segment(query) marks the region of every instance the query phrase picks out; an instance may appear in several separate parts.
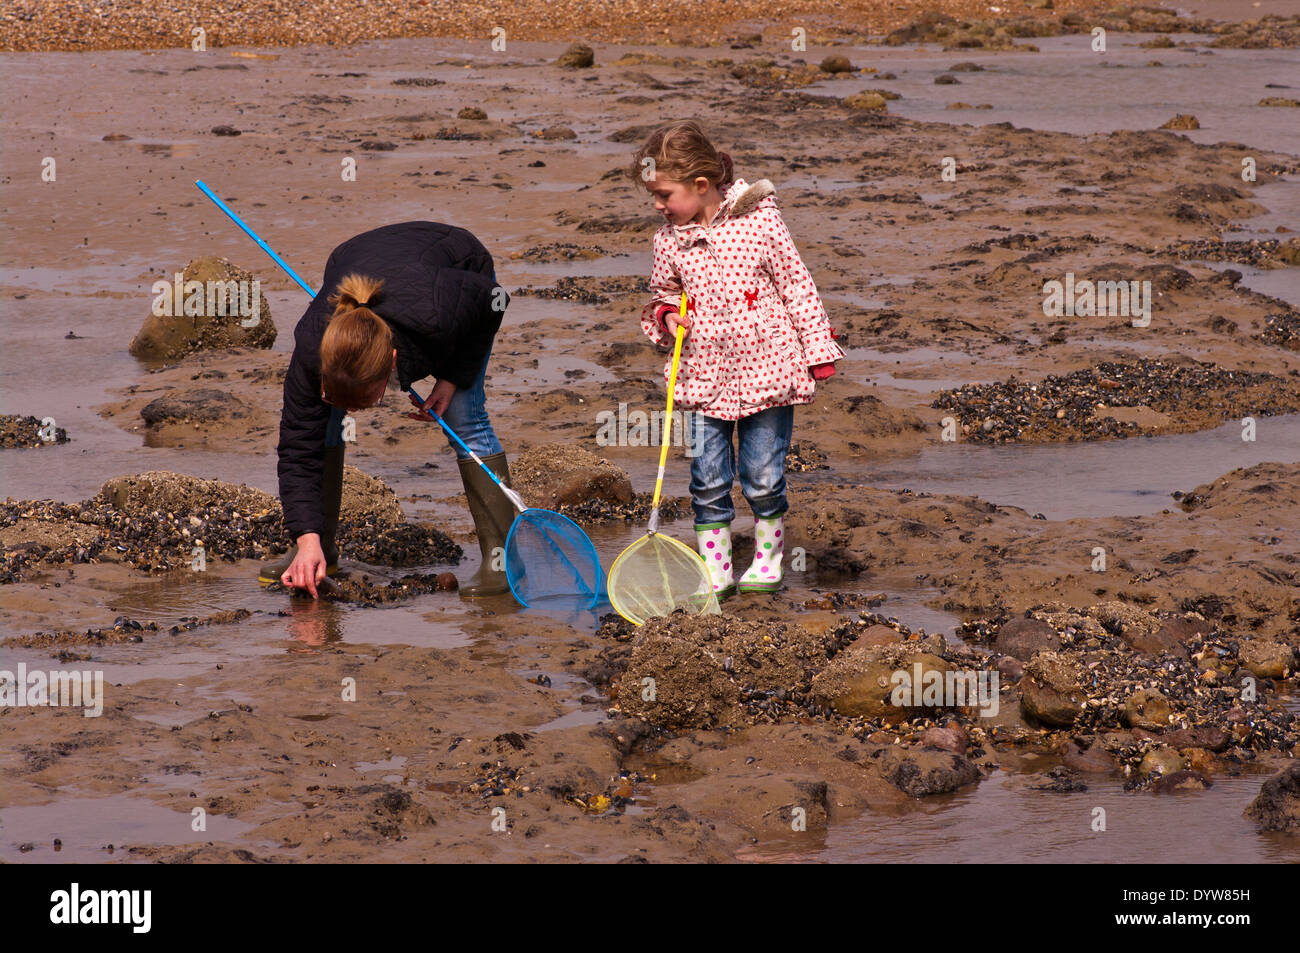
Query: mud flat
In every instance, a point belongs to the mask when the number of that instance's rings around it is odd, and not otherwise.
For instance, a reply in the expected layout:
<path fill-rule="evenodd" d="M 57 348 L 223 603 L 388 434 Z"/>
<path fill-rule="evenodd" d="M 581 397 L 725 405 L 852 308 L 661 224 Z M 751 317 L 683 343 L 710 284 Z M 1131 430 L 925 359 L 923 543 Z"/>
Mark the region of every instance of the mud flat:
<path fill-rule="evenodd" d="M 929 51 L 838 34 L 811 41 L 807 55 L 736 32 L 690 46 L 598 47 L 592 68 L 556 66 L 567 42 L 512 43 L 510 56 L 480 57 L 445 39 L 374 39 L 341 49 L 288 46 L 255 54 L 125 49 L 93 53 L 100 101 L 68 115 L 88 67 L 71 53 L 5 54 L 1 68 L 24 93 L 5 107 L 15 146 L 2 157 L 5 206 L 26 225 L 0 276 L 6 326 L 0 539 L 0 670 L 103 670 L 104 711 L 0 706 L 0 859 L 100 861 L 717 860 L 876 856 L 865 831 L 948 816 L 958 832 L 983 829 L 1010 806 L 1037 823 L 1020 856 L 1088 837 L 1081 791 L 1102 792 L 1147 829 L 1143 850 L 1185 849 L 1187 859 L 1277 860 L 1294 838 L 1281 773 L 1294 759 L 1300 607 L 1300 460 L 1285 440 L 1300 392 L 1295 294 L 1252 291 L 1247 272 L 1294 278 L 1297 240 L 1284 221 L 1244 241 L 1223 237 L 1267 218 L 1300 161 L 1279 146 L 1294 109 L 1259 102 L 1294 94 L 1241 82 L 1241 54 L 1294 49 L 1288 20 L 1232 28 L 1139 12 L 1112 29 L 1144 59 L 1111 72 L 1113 103 L 1140 99 L 1155 59 L 1198 66 L 1166 115 L 1141 127 L 1065 133 L 955 109 L 945 122 L 905 118 L 910 96 L 850 96 L 914 83 L 965 97 L 984 71 L 1047 71 L 1049 57 L 1022 47 L 1080 35 L 1066 1 L 1039 27 L 910 17 L 879 28 Z M 602 415 L 660 406 L 662 359 L 637 328 L 655 218 L 623 171 L 637 142 L 661 120 L 702 110 L 745 179 L 768 178 L 849 355 L 812 406 L 798 411 L 788 531 L 802 558 L 781 594 L 729 600 L 719 620 L 668 619 L 637 631 L 605 611 L 570 618 L 522 611 L 509 599 L 463 603 L 441 577 L 473 570 L 477 549 L 446 443 L 395 399 L 356 418 L 340 577 L 320 603 L 253 585 L 257 561 L 282 551 L 273 459 L 281 383 L 303 295 L 193 190 L 203 177 L 313 282 L 329 250 L 365 225 L 429 216 L 466 225 L 485 241 L 514 300 L 494 349 L 487 397 L 500 436 L 537 501 L 569 508 L 608 561 L 642 532 L 654 448 L 601 442 Z M 278 333 L 270 346 L 225 348 L 146 362 L 126 352 L 149 312 L 151 283 L 213 254 L 260 278 Z M 1106 512 L 1098 476 L 1046 468 L 1041 455 L 1167 445 L 1171 471 L 1198 475 L 1169 487 L 1155 459 L 1139 516 Z M 1009 502 L 995 479 L 962 484 L 960 455 L 942 492 L 923 489 L 917 461 L 950 451 L 995 454 L 1009 486 L 1092 496 L 1094 507 L 1064 520 Z M 1068 278 L 1151 283 L 1151 323 L 1123 313 L 1045 313 L 1045 285 Z M 999 678 L 984 704 L 892 700 L 879 681 L 918 670 Z M 1210 129 L 1157 129 L 1214 87 L 1257 118 L 1253 141 L 1218 140 Z M 669 531 L 689 535 L 684 447 L 671 458 Z M 59 155 L 58 198 L 29 186 L 15 155 Z M 147 36 L 91 32 L 91 46 L 147 46 Z M 1251 429 L 1255 458 L 1238 467 L 1225 445 Z M 259 44 L 323 40 L 291 23 Z M 582 454 L 577 487 L 547 481 Z M 213 819 L 204 842 L 189 830 L 195 805 Z M 345 155 L 359 156 L 358 183 L 336 179 Z M 8 35 L 40 45 L 40 16 Z M 954 156 L 956 182 L 939 179 L 941 157 Z M 39 438 L 47 416 L 68 440 Z M 753 544 L 742 516 L 737 556 Z M 1184 846 L 1187 828 L 1215 833 Z"/>

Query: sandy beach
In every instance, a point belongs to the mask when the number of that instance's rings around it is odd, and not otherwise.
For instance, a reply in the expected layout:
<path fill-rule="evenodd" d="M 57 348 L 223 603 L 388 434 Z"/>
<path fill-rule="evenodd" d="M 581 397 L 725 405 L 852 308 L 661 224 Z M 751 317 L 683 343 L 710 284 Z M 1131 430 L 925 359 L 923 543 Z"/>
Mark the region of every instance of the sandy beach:
<path fill-rule="evenodd" d="M 654 4 L 611 19 L 582 3 L 458 12 L 423 4 L 305 17 L 231 12 L 195 52 L 180 38 L 204 11 L 32 3 L 6 16 L 0 68 L 8 89 L 0 180 L 5 212 L 0 413 L 0 669 L 102 671 L 103 713 L 89 719 L 76 707 L 0 706 L 0 862 L 617 862 L 914 861 L 976 862 L 1295 861 L 1300 805 L 1265 784 L 1291 771 L 1300 730 L 1300 132 L 1300 10 L 1210 2 L 1188 14 L 1060 0 L 1053 5 L 850 4 L 808 15 L 805 51 L 755 5 L 729 5 L 735 20 L 705 28 L 684 4 Z M 334 246 L 376 224 L 421 219 L 458 223 L 482 239 L 512 300 L 491 356 L 487 406 L 531 504 L 558 505 L 589 532 L 605 565 L 643 532 L 658 453 L 602 438 L 602 420 L 662 408 L 662 356 L 639 330 L 657 215 L 626 171 L 635 148 L 664 120 L 698 117 L 747 182 L 767 178 L 848 357 L 796 417 L 787 527 L 801 558 L 780 593 L 727 600 L 720 617 L 660 619 L 638 629 L 611 612 L 524 612 L 509 595 L 471 603 L 447 587 L 477 568 L 478 552 L 452 452 L 391 388 L 383 406 L 358 413 L 347 461 L 339 583 L 319 602 L 254 582 L 259 560 L 284 552 L 275 455 L 283 377 L 307 295 L 194 187 L 203 179 L 314 287 Z M 275 334 L 150 361 L 127 352 L 149 313 L 152 287 L 210 255 L 257 276 Z M 879 679 L 911 667 L 996 674 L 995 704 L 887 705 Z M 690 542 L 689 461 L 680 445 L 670 454 L 668 532 Z M 1084 303 L 1084 291 L 1113 281 L 1135 290 L 1124 312 Z M 751 515 L 736 488 L 738 553 L 753 545 Z M 573 40 L 589 44 L 592 66 L 558 66 Z M 1089 829 L 1098 804 L 1112 817 L 1113 837 Z M 1108 52 L 1090 50 L 1092 23 L 1107 23 Z"/>

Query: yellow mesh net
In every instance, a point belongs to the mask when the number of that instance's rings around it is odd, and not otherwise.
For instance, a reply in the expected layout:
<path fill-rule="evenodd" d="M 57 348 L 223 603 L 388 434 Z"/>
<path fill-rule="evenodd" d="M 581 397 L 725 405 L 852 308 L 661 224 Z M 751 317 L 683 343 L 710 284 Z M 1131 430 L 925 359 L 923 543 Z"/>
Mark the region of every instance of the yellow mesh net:
<path fill-rule="evenodd" d="M 620 615 L 638 625 L 653 617 L 667 615 L 680 608 L 694 614 L 719 614 L 720 610 L 706 564 L 696 551 L 679 541 L 658 532 L 659 505 L 670 439 L 670 427 L 665 424 L 648 534 L 630 545 L 614 562 L 607 579 L 610 602 Z M 677 325 L 673 359 L 668 386 L 667 411 L 663 420 L 671 421 L 675 387 L 685 329 Z M 684 318 L 687 308 L 687 297 L 683 290 L 679 314 Z"/>
<path fill-rule="evenodd" d="M 678 609 L 683 609 L 692 614 L 719 614 L 720 610 L 705 563 L 695 551 L 677 539 L 655 532 L 646 535 L 632 544 L 616 559 L 609 573 L 607 583 L 611 604 L 621 616 L 639 625 L 650 618 L 667 615 Z"/>

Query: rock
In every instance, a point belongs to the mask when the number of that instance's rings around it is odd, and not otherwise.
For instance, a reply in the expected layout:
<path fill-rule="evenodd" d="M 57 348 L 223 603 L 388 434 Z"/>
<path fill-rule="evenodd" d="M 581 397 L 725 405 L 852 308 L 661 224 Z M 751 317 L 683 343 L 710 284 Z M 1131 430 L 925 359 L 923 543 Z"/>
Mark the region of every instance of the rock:
<path fill-rule="evenodd" d="M 208 423 L 220 420 L 237 419 L 248 416 L 252 409 L 248 404 L 226 391 L 214 388 L 196 388 L 175 390 L 146 404 L 140 411 L 142 418 L 147 426 L 152 427 L 165 423 L 198 421 Z"/>
<path fill-rule="evenodd" d="M 1162 129 L 1179 130 L 1193 130 L 1201 128 L 1199 122 L 1195 116 L 1190 114 L 1177 114 L 1158 128 Z"/>
<path fill-rule="evenodd" d="M 1073 723 L 1082 711 L 1086 694 L 1082 687 L 1084 672 L 1078 662 L 1066 656 L 1052 652 L 1040 652 L 1025 666 L 1025 674 L 1020 683 L 1022 708 L 1027 716 L 1048 725 L 1067 726 Z"/>
<path fill-rule="evenodd" d="M 455 575 L 451 571 L 438 574 L 436 586 L 437 590 L 442 591 L 454 591 L 458 589 L 458 581 Z"/>
<path fill-rule="evenodd" d="M 973 762 L 953 752 L 927 748 L 904 748 L 895 745 L 878 749 L 867 756 L 866 763 L 874 766 L 883 778 L 911 797 L 920 797 L 951 792 L 982 779 L 979 770 Z"/>
<path fill-rule="evenodd" d="M 1157 793 L 1173 793 L 1179 791 L 1202 791 L 1212 786 L 1212 781 L 1199 771 L 1183 769 L 1156 778 L 1149 787 L 1151 791 Z"/>
<path fill-rule="evenodd" d="M 835 73 L 851 72 L 853 68 L 848 58 L 842 55 L 828 55 L 820 64 L 820 69 L 825 72 L 834 74 Z"/>
<path fill-rule="evenodd" d="M 1269 107 L 1300 108 L 1300 100 L 1284 97 L 1267 97 L 1259 100 L 1258 106 Z"/>
<path fill-rule="evenodd" d="M 399 524 L 405 521 L 404 512 L 394 492 L 380 480 L 367 474 L 350 464 L 345 464 L 340 514 L 340 520 L 370 525 L 384 525 Z"/>
<path fill-rule="evenodd" d="M 211 129 L 211 133 L 218 136 L 229 137 L 234 137 L 242 134 L 240 130 L 230 125 L 217 125 Z"/>
<path fill-rule="evenodd" d="M 629 504 L 635 496 L 627 473 L 607 461 L 577 446 L 564 444 L 547 444 L 528 449 L 511 462 L 512 484 L 529 505 L 546 508 L 595 500 L 619 504 Z"/>
<path fill-rule="evenodd" d="M 723 660 L 705 649 L 682 639 L 654 635 L 634 647 L 626 672 L 619 680 L 612 695 L 625 715 L 642 718 L 654 725 L 672 730 L 710 729 L 739 723 L 742 715 L 739 689 L 731 680 L 723 667 Z M 653 692 L 645 681 L 647 677 L 653 679 Z"/>
<path fill-rule="evenodd" d="M 1001 656 L 996 660 L 995 667 L 999 674 L 1000 678 L 1012 684 L 1018 683 L 1023 676 L 1024 666 L 1019 660 L 1011 656 Z"/>
<path fill-rule="evenodd" d="M 576 133 L 570 127 L 558 125 L 553 125 L 534 132 L 535 137 L 545 140 L 569 140 L 576 139 Z"/>
<path fill-rule="evenodd" d="M 942 74 L 935 78 L 934 83 L 938 85 L 953 85 L 960 84 L 960 80 L 949 74 Z"/>
<path fill-rule="evenodd" d="M 1164 747 L 1157 747 L 1148 752 L 1143 758 L 1138 769 L 1141 776 L 1146 777 L 1169 775 L 1185 769 L 1185 761 L 1178 752 L 1172 749 Z"/>
<path fill-rule="evenodd" d="M 788 699 L 806 699 L 815 672 L 825 665 L 828 657 L 843 644 L 840 632 L 812 633 L 799 624 L 776 621 L 749 621 L 721 615 L 693 616 L 679 614 L 651 619 L 633 631 L 633 642 L 625 664 L 615 670 L 611 693 L 625 714 L 671 730 L 751 723 L 750 712 L 740 703 L 746 698 L 760 713 Z"/>
<path fill-rule="evenodd" d="M 101 486 L 97 498 L 130 516 L 146 516 L 155 511 L 184 513 L 196 511 L 204 507 L 227 506 L 240 513 L 257 517 L 272 510 L 279 511 L 279 501 L 271 495 L 244 485 L 237 485 L 164 471 L 150 471 L 137 474 L 112 478 Z"/>
<path fill-rule="evenodd" d="M 996 651 L 1023 661 L 1028 661 L 1040 650 L 1057 651 L 1061 646 L 1060 638 L 1054 627 L 1048 623 L 1037 619 L 1015 618 L 1002 625 L 992 645 Z"/>
<path fill-rule="evenodd" d="M 1183 757 L 1189 770 L 1196 771 L 1206 776 L 1217 772 L 1220 768 L 1219 760 L 1209 751 L 1204 748 L 1194 747 L 1180 749 L 1180 753 Z"/>
<path fill-rule="evenodd" d="M 1258 795 L 1244 811 L 1244 816 L 1256 821 L 1260 831 L 1275 831 L 1293 833 L 1300 833 L 1300 761 L 1295 761 L 1284 768 L 1278 774 L 1264 782 Z"/>
<path fill-rule="evenodd" d="M 955 64 L 949 68 L 949 72 L 977 72 L 984 71 L 984 67 L 976 63 L 967 61 Z"/>
<path fill-rule="evenodd" d="M 877 93 L 864 91 L 846 97 L 842 100 L 842 104 L 850 109 L 884 111 L 887 107 L 886 98 Z"/>
<path fill-rule="evenodd" d="M 191 281 L 201 282 L 202 294 L 182 294 L 179 301 L 174 300 L 174 281 L 162 281 L 168 286 L 169 292 L 155 291 L 154 307 L 165 314 L 150 314 L 129 346 L 131 355 L 150 360 L 172 360 L 199 350 L 246 346 L 270 349 L 276 340 L 276 331 L 267 300 L 261 295 L 259 279 L 223 258 L 208 256 L 191 261 L 184 269 L 182 289 Z M 255 319 L 256 323 L 246 327 L 244 323 Z"/>
<path fill-rule="evenodd" d="M 1242 666 L 1258 677 L 1265 678 L 1283 678 L 1296 669 L 1295 652 L 1290 646 L 1263 640 L 1246 640 L 1241 643 L 1238 654 Z"/>
<path fill-rule="evenodd" d="M 1185 643 L 1198 635 L 1208 635 L 1214 626 L 1205 619 L 1195 619 L 1190 617 L 1181 618 L 1175 617 L 1164 620 L 1155 632 L 1140 631 L 1131 633 L 1125 632 L 1121 636 L 1128 645 L 1138 651 L 1153 655 L 1157 655 L 1169 652 L 1186 656 Z"/>
<path fill-rule="evenodd" d="M 1130 727 L 1156 730 L 1168 727 L 1171 708 L 1168 698 L 1160 692 L 1155 690 L 1142 689 L 1132 693 L 1127 700 L 1125 706 L 1125 718 Z"/>
<path fill-rule="evenodd" d="M 463 120 L 486 120 L 488 117 L 484 110 L 478 107 L 463 107 L 459 112 L 457 118 Z"/>
<path fill-rule="evenodd" d="M 944 673 L 952 670 L 952 666 L 942 659 L 906 645 L 863 646 L 855 642 L 838 655 L 812 679 L 812 698 L 818 704 L 832 708 L 838 714 L 849 717 L 885 718 L 901 720 L 917 712 L 933 709 L 895 705 L 891 699 L 899 682 L 894 678 L 896 672 L 906 672 L 910 682 L 915 672 L 914 665 L 921 664 L 921 678 L 926 678 L 929 671 Z"/>
<path fill-rule="evenodd" d="M 1058 752 L 1064 765 L 1076 771 L 1104 774 L 1110 773 L 1116 769 L 1116 763 L 1107 750 L 1094 738 L 1086 748 L 1080 743 L 1081 739 L 1070 738 L 1066 740 Z"/>
<path fill-rule="evenodd" d="M 897 630 L 885 625 L 876 624 L 869 627 L 859 635 L 854 644 L 861 646 L 876 646 L 900 643 L 905 640 L 903 634 Z"/>
<path fill-rule="evenodd" d="M 931 727 L 922 732 L 919 740 L 922 745 L 961 754 L 965 753 L 967 746 L 967 739 L 965 731 L 959 726 L 954 723 L 945 727 Z"/>
<path fill-rule="evenodd" d="M 1052 10 L 1054 5 L 1053 0 L 1026 0 L 1027 6 L 1032 9 L 1041 9 Z"/>
<path fill-rule="evenodd" d="M 556 65 L 567 68 L 591 68 L 594 64 L 594 50 L 589 46 L 582 43 L 572 43 L 556 61 Z"/>

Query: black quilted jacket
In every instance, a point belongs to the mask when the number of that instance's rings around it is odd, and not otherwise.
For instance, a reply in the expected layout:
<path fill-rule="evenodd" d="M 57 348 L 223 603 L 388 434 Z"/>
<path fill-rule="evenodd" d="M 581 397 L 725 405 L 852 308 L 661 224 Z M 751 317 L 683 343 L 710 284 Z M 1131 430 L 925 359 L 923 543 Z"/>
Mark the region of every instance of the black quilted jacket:
<path fill-rule="evenodd" d="M 294 330 L 295 346 L 285 380 L 278 452 L 279 489 L 286 529 L 293 538 L 322 529 L 321 494 L 324 441 L 331 408 L 321 398 L 320 345 L 332 308 L 327 300 L 344 276 L 354 272 L 384 280 L 380 295 L 368 306 L 391 326 L 398 355 L 397 372 L 403 392 L 410 384 L 429 376 L 449 380 L 461 389 L 473 385 L 501 322 L 508 297 L 495 283 L 493 258 L 472 232 L 450 225 L 423 220 L 384 226 L 353 237 L 336 248 L 327 262 L 322 287 Z M 405 405 L 405 395 L 388 395 L 399 400 Z"/>

